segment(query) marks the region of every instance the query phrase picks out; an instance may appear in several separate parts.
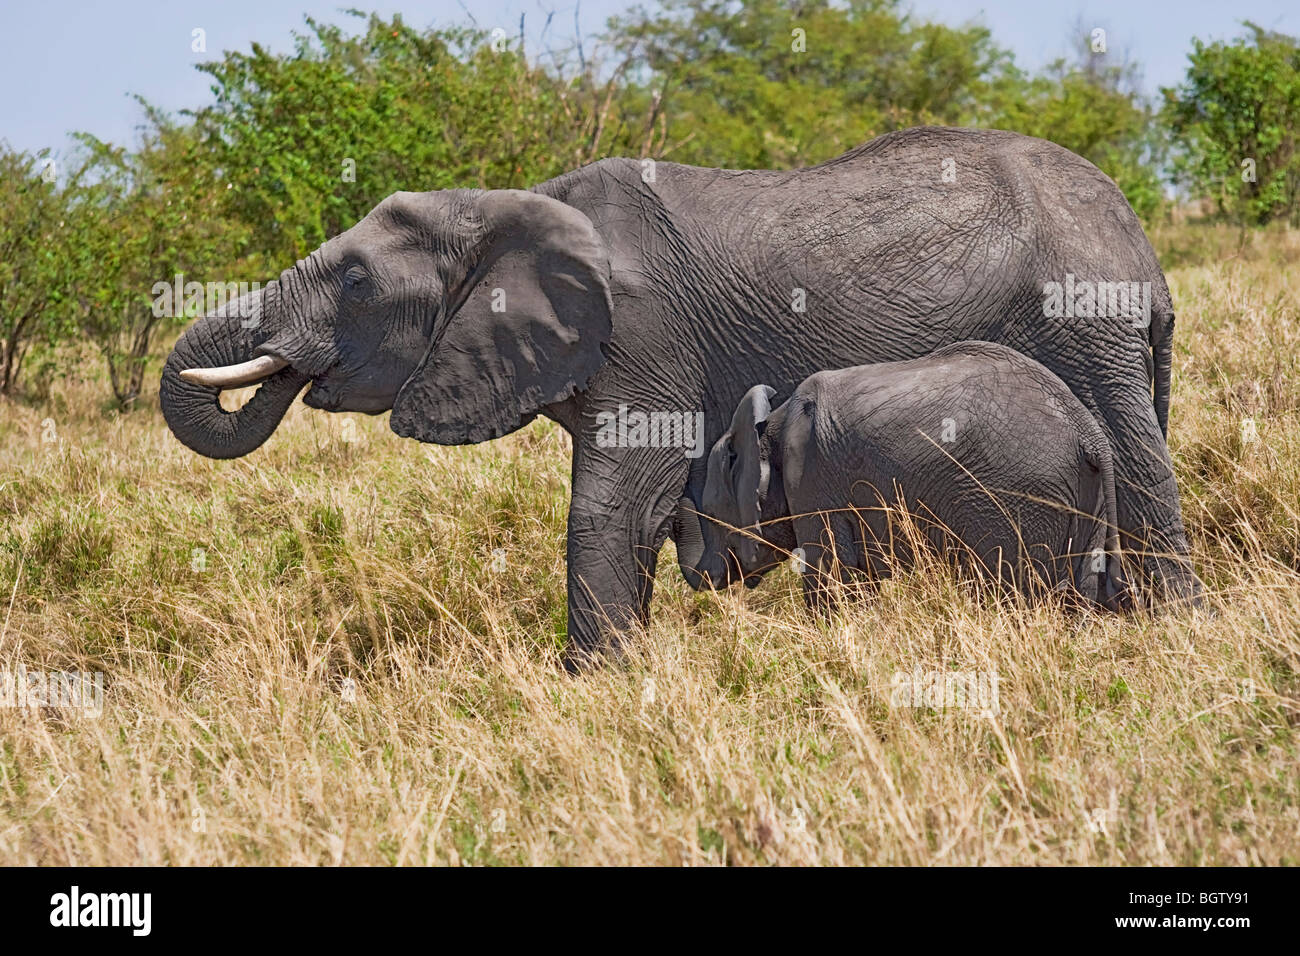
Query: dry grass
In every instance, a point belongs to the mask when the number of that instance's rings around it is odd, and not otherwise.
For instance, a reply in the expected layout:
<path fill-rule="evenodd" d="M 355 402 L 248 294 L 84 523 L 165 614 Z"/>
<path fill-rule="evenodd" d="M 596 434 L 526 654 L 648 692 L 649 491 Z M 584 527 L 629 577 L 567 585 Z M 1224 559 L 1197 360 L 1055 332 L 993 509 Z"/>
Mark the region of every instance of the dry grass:
<path fill-rule="evenodd" d="M 1300 243 L 1276 233 L 1251 255 L 1171 271 L 1179 318 L 1171 435 L 1197 560 L 1211 591 L 1207 611 L 1124 620 L 977 600 L 942 576 L 909 575 L 888 583 L 878 599 L 821 628 L 803 617 L 793 574 L 782 570 L 754 593 L 691 594 L 666 553 L 651 627 L 625 664 L 574 680 L 556 668 L 564 619 L 563 528 L 567 495 L 568 439 L 546 422 L 492 445 L 446 450 L 399 440 L 379 418 L 329 416 L 297 406 L 269 445 L 246 460 L 220 464 L 191 455 L 171 439 L 155 407 L 117 418 L 100 411 L 100 383 L 57 382 L 46 407 L 0 406 L 0 670 L 104 671 L 107 688 L 101 717 L 54 709 L 0 708 L 0 863 L 84 864 L 685 863 L 1300 863 L 1300 773 L 1295 728 L 1300 711 L 1300 323 L 1290 264 Z M 895 673 L 996 673 L 998 709 L 897 706 Z"/>

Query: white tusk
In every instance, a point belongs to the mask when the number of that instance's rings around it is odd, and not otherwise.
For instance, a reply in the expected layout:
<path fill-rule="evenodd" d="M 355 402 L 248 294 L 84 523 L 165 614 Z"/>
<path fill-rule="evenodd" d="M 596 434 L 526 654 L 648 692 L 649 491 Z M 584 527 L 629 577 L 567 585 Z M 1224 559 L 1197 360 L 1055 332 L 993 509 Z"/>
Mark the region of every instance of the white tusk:
<path fill-rule="evenodd" d="M 232 388 L 255 384 L 289 365 L 286 360 L 274 356 L 264 355 L 242 363 L 225 367 L 188 369 L 180 371 L 179 375 L 185 381 L 206 386 L 224 388 Z"/>

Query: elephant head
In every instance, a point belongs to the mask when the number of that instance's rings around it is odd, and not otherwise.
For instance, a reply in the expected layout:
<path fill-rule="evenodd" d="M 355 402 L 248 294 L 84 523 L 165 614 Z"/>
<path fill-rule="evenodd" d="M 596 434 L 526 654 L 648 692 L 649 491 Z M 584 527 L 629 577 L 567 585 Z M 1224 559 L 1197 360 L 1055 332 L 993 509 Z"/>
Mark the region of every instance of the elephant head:
<path fill-rule="evenodd" d="M 749 587 L 757 585 L 761 575 L 779 563 L 780 553 L 763 539 L 760 527 L 772 474 L 769 449 L 762 439 L 772 410 L 771 401 L 776 391 L 767 385 L 756 385 L 748 391 L 738 405 L 728 429 L 716 442 L 709 454 L 703 496 L 704 519 L 701 523 L 702 554 L 695 566 L 711 587 L 724 587 L 742 578 Z"/>
<path fill-rule="evenodd" d="M 559 200 L 520 190 L 394 193 L 353 228 L 329 241 L 262 290 L 198 321 L 180 338 L 163 371 L 160 399 L 169 428 L 188 447 L 209 457 L 228 458 L 247 454 L 268 439 L 303 385 L 312 383 L 303 401 L 313 408 L 376 414 L 392 409 L 391 426 L 398 435 L 444 444 L 473 443 L 505 435 L 529 422 L 540 409 L 582 390 L 604 362 L 612 327 L 608 253 L 588 218 Z M 226 412 L 218 402 L 221 389 L 261 384 L 253 399 L 238 411 Z"/>

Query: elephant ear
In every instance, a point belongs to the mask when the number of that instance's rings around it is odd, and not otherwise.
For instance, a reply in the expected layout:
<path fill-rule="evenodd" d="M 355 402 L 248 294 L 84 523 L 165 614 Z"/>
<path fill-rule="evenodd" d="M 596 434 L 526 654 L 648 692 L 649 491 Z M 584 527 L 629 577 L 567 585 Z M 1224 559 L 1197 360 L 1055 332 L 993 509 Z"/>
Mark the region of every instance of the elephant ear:
<path fill-rule="evenodd" d="M 483 223 L 468 278 L 434 336 L 430 349 L 396 396 L 389 425 L 400 436 L 441 444 L 475 443 L 505 435 L 530 422 L 541 407 L 558 401 L 585 387 L 604 362 L 613 324 L 608 252 L 589 219 L 575 208 L 546 196 L 513 189 L 482 193 L 473 214 Z"/>
<path fill-rule="evenodd" d="M 761 453 L 760 439 L 771 411 L 771 400 L 776 391 L 767 385 L 757 385 L 748 391 L 738 406 L 730 425 L 731 443 L 736 455 L 732 470 L 733 489 L 739 506 L 740 528 L 757 535 L 761 516 L 761 499 L 765 495 L 770 477 L 770 465 L 766 456 Z M 746 560 L 745 551 L 755 547 L 753 540 L 747 539 L 741 543 L 742 561 Z"/>

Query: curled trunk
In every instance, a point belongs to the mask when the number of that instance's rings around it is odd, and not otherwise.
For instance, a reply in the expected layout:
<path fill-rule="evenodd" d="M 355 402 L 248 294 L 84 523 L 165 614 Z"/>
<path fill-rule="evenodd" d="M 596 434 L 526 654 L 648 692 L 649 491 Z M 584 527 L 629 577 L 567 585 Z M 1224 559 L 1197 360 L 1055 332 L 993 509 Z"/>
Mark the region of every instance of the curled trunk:
<path fill-rule="evenodd" d="M 278 284 L 274 282 L 261 291 L 253 293 L 198 321 L 181 336 L 164 367 L 159 397 L 167 425 L 183 444 L 204 456 L 223 459 L 243 456 L 262 445 L 273 432 L 310 376 L 288 365 L 261 381 L 258 391 L 241 409 L 227 412 L 219 403 L 221 388 L 181 378 L 181 371 L 239 365 L 259 357 L 261 348 L 276 330 Z"/>

